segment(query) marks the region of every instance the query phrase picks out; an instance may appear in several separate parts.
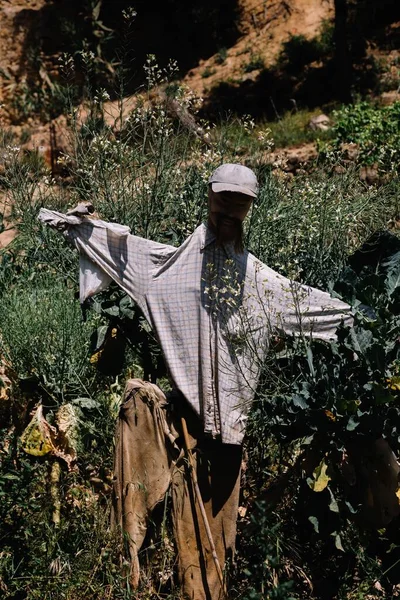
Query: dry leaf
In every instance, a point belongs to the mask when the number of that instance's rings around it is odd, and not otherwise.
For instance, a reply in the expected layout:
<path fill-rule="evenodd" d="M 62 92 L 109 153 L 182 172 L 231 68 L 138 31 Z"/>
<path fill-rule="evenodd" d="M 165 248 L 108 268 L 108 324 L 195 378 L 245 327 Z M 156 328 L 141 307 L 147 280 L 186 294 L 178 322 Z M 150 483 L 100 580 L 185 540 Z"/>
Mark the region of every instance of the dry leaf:
<path fill-rule="evenodd" d="M 327 473 L 328 466 L 323 459 L 313 473 L 314 480 L 309 481 L 309 485 L 312 490 L 316 492 L 321 492 L 327 487 L 329 482 L 331 478 Z"/>
<path fill-rule="evenodd" d="M 400 391 L 400 378 L 399 376 L 395 376 L 391 378 L 389 378 L 386 380 L 389 388 L 390 389 L 394 391 Z"/>
<path fill-rule="evenodd" d="M 54 441 L 54 449 L 53 451 L 56 456 L 63 459 L 67 464 L 70 471 L 72 469 L 72 465 L 76 462 L 77 458 L 78 432 L 79 425 L 75 407 L 71 404 L 65 404 L 60 407 L 56 415 L 57 433 L 56 439 Z"/>
<path fill-rule="evenodd" d="M 334 414 L 329 410 L 325 410 L 325 414 L 330 420 L 335 421 L 336 421 L 336 418 Z"/>
<path fill-rule="evenodd" d="M 22 434 L 21 439 L 21 445 L 23 450 L 28 454 L 36 456 L 43 456 L 53 451 L 54 446 L 52 440 L 56 433 L 55 428 L 48 424 L 48 423 L 43 416 L 43 409 L 42 405 L 39 405 L 33 415 L 32 419 Z"/>
<path fill-rule="evenodd" d="M 74 408 L 71 404 L 67 404 L 60 407 L 56 415 L 56 420 L 57 428 L 49 424 L 43 416 L 43 408 L 40 404 L 34 413 L 30 422 L 22 434 L 21 439 L 21 445 L 24 452 L 35 456 L 43 456 L 49 453 L 64 460 L 67 464 L 69 470 L 72 470 L 77 457 L 78 421 Z"/>

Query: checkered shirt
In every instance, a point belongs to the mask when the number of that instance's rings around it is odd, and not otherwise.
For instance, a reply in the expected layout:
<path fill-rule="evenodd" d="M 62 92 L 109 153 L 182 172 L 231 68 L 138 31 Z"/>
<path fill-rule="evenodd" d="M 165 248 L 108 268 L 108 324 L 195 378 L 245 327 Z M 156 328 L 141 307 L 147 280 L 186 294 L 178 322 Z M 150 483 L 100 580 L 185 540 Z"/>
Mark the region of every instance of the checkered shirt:
<path fill-rule="evenodd" d="M 180 391 L 203 421 L 205 432 L 221 439 L 223 443 L 241 444 L 247 419 L 272 334 L 304 335 L 325 340 L 334 339 L 336 328 L 342 320 L 351 324 L 350 306 L 322 291 L 288 280 L 265 265 L 248 252 L 236 253 L 232 245 L 217 247 L 214 234 L 204 223 L 178 248 L 144 239 L 130 234 L 127 227 L 92 219 L 73 216 L 42 209 L 38 219 L 63 231 L 80 251 L 80 301 L 103 289 L 113 280 L 137 303 L 158 337 L 174 386 Z"/>

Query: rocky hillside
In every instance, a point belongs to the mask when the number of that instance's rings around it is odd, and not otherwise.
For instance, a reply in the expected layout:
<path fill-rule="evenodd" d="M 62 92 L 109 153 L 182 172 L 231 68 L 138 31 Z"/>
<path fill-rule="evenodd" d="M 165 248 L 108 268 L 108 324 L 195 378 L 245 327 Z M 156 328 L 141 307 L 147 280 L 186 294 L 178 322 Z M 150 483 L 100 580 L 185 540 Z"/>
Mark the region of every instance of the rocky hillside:
<path fill-rule="evenodd" d="M 63 109 L 60 100 L 66 77 L 60 70 L 60 59 L 67 54 L 73 57 L 75 68 L 67 83 L 73 87 L 76 103 L 84 95 L 87 82 L 106 88 L 111 98 L 121 94 L 120 73 L 123 69 L 123 96 L 131 96 L 144 81 L 143 65 L 148 54 L 155 54 L 162 68 L 171 59 L 176 59 L 180 77 L 196 94 L 204 99 L 209 114 L 231 111 L 270 117 L 276 116 L 275 103 L 280 114 L 297 102 L 297 108 L 312 108 L 327 104 L 336 98 L 340 70 L 333 60 L 334 38 L 334 0 L 238 0 L 228 3 L 218 0 L 182 4 L 176 0 L 165 0 L 156 12 L 143 0 L 136 0 L 134 12 L 130 0 L 119 0 L 117 4 L 111 0 L 3 0 L 0 12 L 0 115 L 1 123 L 35 128 L 59 115 Z M 398 93 L 400 86 L 399 64 L 400 4 L 382 0 L 379 5 L 371 0 L 349 3 L 348 26 L 352 59 L 356 66 L 353 78 L 356 94 Z M 89 74 L 85 62 L 89 52 L 95 61 Z"/>
<path fill-rule="evenodd" d="M 203 97 L 207 96 L 208 91 L 215 85 L 221 82 L 226 81 L 239 84 L 245 81 L 254 81 L 263 69 L 272 65 L 276 60 L 282 48 L 282 44 L 294 35 L 302 35 L 309 39 L 315 37 L 319 32 L 323 23 L 332 20 L 334 15 L 333 6 L 333 0 L 273 0 L 268 2 L 256 0 L 240 0 L 240 28 L 241 34 L 233 46 L 228 49 L 223 49 L 216 54 L 204 60 L 200 60 L 198 65 L 187 73 L 184 79 L 196 93 Z"/>
<path fill-rule="evenodd" d="M 98 64 L 113 78 L 116 67 L 112 59 L 103 58 L 101 54 L 106 47 L 105 36 L 113 34 L 107 10 L 107 3 L 98 2 L 90 14 L 74 10 L 65 2 L 47 2 L 43 0 L 3 0 L 0 15 L 0 99 L 2 106 L 2 123 L 32 123 L 42 117 L 37 109 L 41 99 L 39 95 L 54 95 L 54 85 L 59 81 L 59 59 L 63 51 L 67 50 L 68 29 L 81 20 L 86 23 L 86 28 L 77 31 L 89 41 L 93 33 L 98 36 Z M 222 81 L 241 83 L 247 80 L 254 80 L 262 69 L 275 61 L 283 44 L 291 35 L 303 35 L 310 39 L 317 34 L 323 22 L 333 19 L 333 0 L 239 0 L 228 24 L 220 24 L 221 31 L 215 26 L 213 45 L 199 44 L 206 37 L 207 27 L 199 20 L 198 39 L 193 41 L 193 45 L 198 47 L 197 56 L 195 47 L 189 61 L 178 45 L 172 48 L 179 65 L 192 66 L 182 73 L 183 78 L 198 95 L 205 97 L 211 88 Z M 172 31 L 175 27 L 178 39 L 187 28 L 184 21 L 178 22 L 170 12 L 168 24 L 154 26 L 154 14 L 151 28 L 145 14 L 141 20 L 139 5 L 135 35 L 143 36 L 143 42 L 137 56 L 144 52 L 165 52 L 160 43 L 160 37 L 170 40 Z M 71 44 L 71 54 L 79 51 Z M 190 43 L 187 39 L 183 45 L 187 48 Z M 59 20 L 55 19 L 55 9 Z M 63 20 L 59 17 L 64 13 Z"/>

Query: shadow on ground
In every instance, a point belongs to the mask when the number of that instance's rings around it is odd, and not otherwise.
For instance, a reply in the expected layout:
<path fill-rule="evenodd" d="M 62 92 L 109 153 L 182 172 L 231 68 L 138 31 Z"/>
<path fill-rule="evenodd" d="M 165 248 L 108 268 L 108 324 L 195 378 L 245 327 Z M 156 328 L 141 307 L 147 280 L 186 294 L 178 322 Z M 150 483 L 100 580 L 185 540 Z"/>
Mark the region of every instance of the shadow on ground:
<path fill-rule="evenodd" d="M 85 48 L 94 52 L 98 67 L 104 66 L 103 82 L 108 88 L 112 79 L 112 70 L 124 61 L 127 78 L 125 93 L 131 93 L 144 79 L 143 65 L 148 54 L 155 54 L 161 65 L 165 65 L 169 59 L 177 60 L 180 70 L 185 72 L 197 64 L 199 60 L 208 58 L 220 49 L 234 44 L 239 35 L 237 0 L 205 0 L 201 3 L 183 2 L 179 0 L 165 0 L 157 5 L 141 0 L 137 0 L 133 6 L 138 15 L 131 21 L 124 17 L 132 7 L 130 0 L 104 0 L 97 2 L 74 0 L 59 2 L 53 0 L 47 3 L 39 10 L 23 9 L 16 16 L 14 22 L 15 30 L 25 30 L 25 40 L 20 56 L 18 75 L 35 77 L 43 60 L 54 60 L 56 69 L 58 55 L 66 51 L 77 58 L 79 68 L 79 52 Z"/>

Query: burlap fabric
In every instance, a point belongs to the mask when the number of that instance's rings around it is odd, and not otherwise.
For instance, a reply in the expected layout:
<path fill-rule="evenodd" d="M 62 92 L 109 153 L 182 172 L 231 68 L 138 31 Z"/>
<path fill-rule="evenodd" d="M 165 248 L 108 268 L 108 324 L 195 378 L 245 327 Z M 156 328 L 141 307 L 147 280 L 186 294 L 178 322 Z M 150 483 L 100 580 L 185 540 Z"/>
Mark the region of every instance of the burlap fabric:
<path fill-rule="evenodd" d="M 117 427 L 114 480 L 113 523 L 119 527 L 128 541 L 130 566 L 130 582 L 133 587 L 138 586 L 140 571 L 138 554 L 145 538 L 147 525 L 153 509 L 165 496 L 168 487 L 172 484 L 173 523 L 178 557 L 179 574 L 184 597 L 196 600 L 217 600 L 223 597 L 220 584 L 187 466 L 181 435 L 180 417 L 184 416 L 187 422 L 199 485 L 220 563 L 224 565 L 227 557 L 234 552 L 240 480 L 241 446 L 229 445 L 205 438 L 199 420 L 185 403 L 173 407 L 161 390 L 155 385 L 139 380 L 130 380 L 127 384 Z"/>

